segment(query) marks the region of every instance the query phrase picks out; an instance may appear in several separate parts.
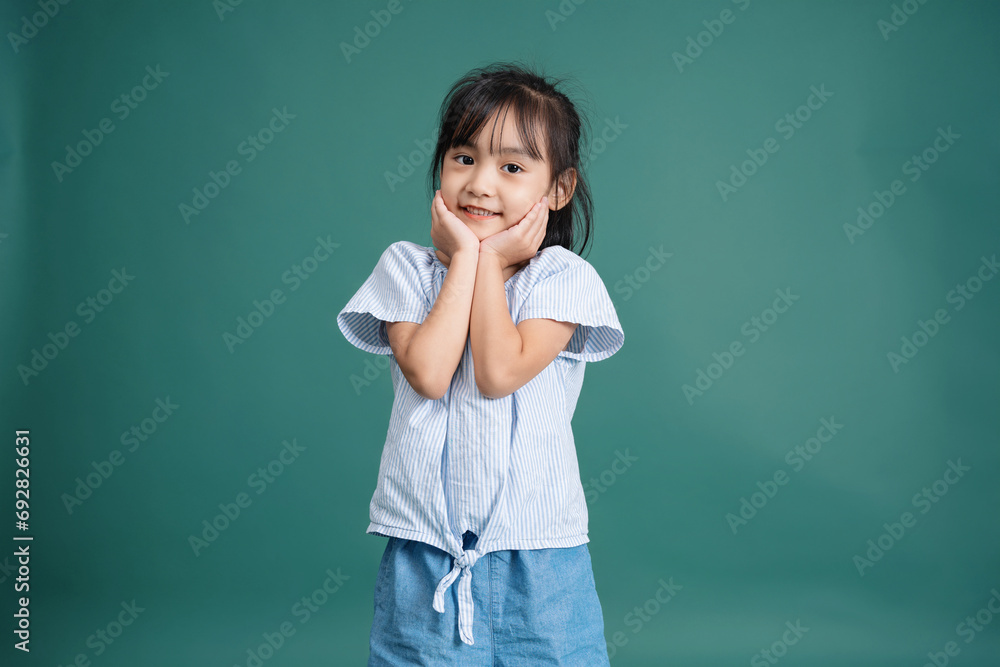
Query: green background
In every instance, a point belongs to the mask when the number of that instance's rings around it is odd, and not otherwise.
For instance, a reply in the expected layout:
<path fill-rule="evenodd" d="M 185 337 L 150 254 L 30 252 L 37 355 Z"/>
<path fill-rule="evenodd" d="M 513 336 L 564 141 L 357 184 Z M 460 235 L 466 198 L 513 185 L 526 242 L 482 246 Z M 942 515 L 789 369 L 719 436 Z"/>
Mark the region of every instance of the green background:
<path fill-rule="evenodd" d="M 985 281 L 961 309 L 947 296 L 998 253 L 998 5 L 992 2 L 896 2 L 916 12 L 885 36 L 878 26 L 895 11 L 889 2 L 410 2 L 348 62 L 341 49 L 388 3 L 244 2 L 221 14 L 211 3 L 71 2 L 16 48 L 9 35 L 40 9 L 36 1 L 3 3 L 0 265 L 2 296 L 3 509 L 13 538 L 14 429 L 31 431 L 31 655 L 13 649 L 13 540 L 0 550 L 4 665 L 69 665 L 82 653 L 95 665 L 244 665 L 248 652 L 289 620 L 297 630 L 264 665 L 365 665 L 375 577 L 385 540 L 364 534 L 393 395 L 389 375 L 343 338 L 334 319 L 390 243 L 403 239 L 429 246 L 429 196 L 419 143 L 435 137 L 434 115 L 448 87 L 467 70 L 496 60 L 520 59 L 565 78 L 598 137 L 610 119 L 620 130 L 593 144 L 587 169 L 596 202 L 596 238 L 587 258 L 605 280 L 627 337 L 619 353 L 590 367 L 573 424 L 590 514 L 590 547 L 613 665 L 766 665 L 759 652 L 775 644 L 783 665 L 920 666 L 954 640 L 961 667 L 996 665 L 1000 618 L 960 635 L 959 623 L 983 609 L 1000 585 L 997 332 L 1000 280 Z M 231 352 L 222 337 L 276 288 L 287 300 Z M 188 540 L 243 491 L 253 502 L 197 556 Z M 186 222 L 179 209 L 232 159 L 241 169 L 198 215 Z M 60 181 L 52 167 L 105 117 L 115 128 Z M 124 462 L 70 513 L 63 498 L 116 449 Z M 894 368 L 887 357 L 941 308 L 948 319 L 908 362 Z M 850 240 L 844 229 L 898 178 L 906 188 L 878 220 Z M 863 575 L 854 561 L 906 511 L 915 521 Z M 725 199 L 717 186 L 770 137 L 779 149 Z M 247 479 L 293 439 L 305 450 L 258 494 Z M 80 330 L 37 375 L 23 379 L 18 369 L 72 321 Z M 313 252 L 318 236 L 340 245 L 295 291 L 281 276 Z M 119 439 L 168 398 L 179 407 L 133 452 Z M 292 607 L 322 585 L 328 569 L 350 577 L 305 623 Z M 270 122 L 275 107 L 295 116 L 251 162 L 238 146 Z M 735 532 L 726 517 L 783 470 L 786 482 Z M 142 81 L 147 66 L 170 73 L 123 119 L 111 104 Z M 844 426 L 798 471 L 785 456 L 815 436 L 824 417 Z M 959 137 L 913 182 L 904 165 L 950 127 Z M 98 296 L 121 267 L 135 277 L 91 322 L 77 304 Z M 144 610 L 110 646 L 87 640 L 132 601 Z M 780 288 L 799 297 L 751 341 L 752 317 L 765 317 Z M 957 461 L 970 469 L 928 501 L 913 502 Z M 668 603 L 636 622 L 663 579 L 682 587 Z M 386 177 L 415 151 L 416 172 L 390 187 Z M 797 621 L 810 630 L 783 654 L 782 633 Z M 709 366 L 736 340 L 744 349 L 727 368 Z M 790 138 L 775 123 L 798 110 L 804 120 Z M 700 370 L 716 375 L 707 391 L 687 400 Z M 651 247 L 673 254 L 660 268 L 646 271 Z M 811 85 L 833 94 L 808 110 Z M 619 452 L 638 459 L 628 469 L 613 465 Z M 679 69 L 673 53 L 697 55 Z"/>

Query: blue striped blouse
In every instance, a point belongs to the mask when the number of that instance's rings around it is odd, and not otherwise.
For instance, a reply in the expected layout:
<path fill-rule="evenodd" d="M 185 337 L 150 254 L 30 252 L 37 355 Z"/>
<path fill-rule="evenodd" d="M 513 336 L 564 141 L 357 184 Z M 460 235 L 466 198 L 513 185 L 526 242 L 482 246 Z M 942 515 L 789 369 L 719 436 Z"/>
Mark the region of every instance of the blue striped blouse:
<path fill-rule="evenodd" d="M 385 330 L 385 322 L 404 321 L 423 323 L 440 290 L 447 270 L 432 248 L 401 240 L 386 248 L 371 274 L 337 316 L 337 325 L 350 343 L 371 353 L 390 355 L 390 369 L 395 393 L 375 491 L 371 500 L 368 533 L 420 541 L 439 548 L 456 558 L 452 571 L 439 581 L 431 606 L 443 613 L 445 591 L 458 576 L 459 628 L 462 641 L 472 645 L 471 569 L 478 557 L 499 550 L 573 547 L 588 542 L 588 511 L 582 486 L 571 423 L 583 381 L 586 362 L 605 359 L 621 348 L 625 337 L 609 294 L 597 271 L 584 259 L 562 246 L 545 247 L 504 284 L 513 324 L 536 317 L 580 324 L 568 344 L 544 370 L 513 393 L 497 400 L 485 397 L 476 386 L 469 338 L 449 388 L 441 399 L 430 400 L 413 391 L 395 360 Z M 464 549 L 462 537 L 467 529 L 478 536 L 475 549 Z"/>

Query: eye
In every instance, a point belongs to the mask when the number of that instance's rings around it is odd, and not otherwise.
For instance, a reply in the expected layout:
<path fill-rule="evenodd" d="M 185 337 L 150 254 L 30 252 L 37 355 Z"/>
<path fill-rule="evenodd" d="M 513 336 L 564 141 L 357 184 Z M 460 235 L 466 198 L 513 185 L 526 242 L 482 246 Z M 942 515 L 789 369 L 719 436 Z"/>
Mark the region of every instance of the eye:
<path fill-rule="evenodd" d="M 508 172 L 514 174 L 518 173 L 523 170 L 522 168 L 515 164 L 511 163 L 508 164 L 503 166 L 509 166 L 519 171 Z"/>
<path fill-rule="evenodd" d="M 461 161 L 463 159 L 467 159 L 471 162 L 466 163 L 462 162 L 459 162 L 465 166 L 470 166 L 471 164 L 472 159 L 469 155 L 460 154 L 455 156 L 454 157 L 453 159 Z"/>

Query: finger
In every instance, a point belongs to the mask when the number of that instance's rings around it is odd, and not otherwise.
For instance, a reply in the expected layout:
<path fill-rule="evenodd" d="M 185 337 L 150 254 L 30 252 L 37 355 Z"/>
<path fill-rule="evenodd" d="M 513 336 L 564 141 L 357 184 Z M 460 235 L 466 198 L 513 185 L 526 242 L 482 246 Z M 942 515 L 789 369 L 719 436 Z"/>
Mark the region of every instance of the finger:
<path fill-rule="evenodd" d="M 541 211 L 541 207 L 540 203 L 536 202 L 524 217 L 525 227 L 534 227 L 538 220 Z"/>
<path fill-rule="evenodd" d="M 444 202 L 443 197 L 439 194 L 435 200 L 435 207 L 439 222 L 443 223 L 445 219 L 450 213 L 450 212 Z"/>
<path fill-rule="evenodd" d="M 439 211 L 442 217 L 455 217 L 454 215 L 444 202 L 443 195 L 439 197 Z"/>
<path fill-rule="evenodd" d="M 547 214 L 543 218 L 543 224 L 539 225 L 534 236 L 533 243 L 533 247 L 538 248 L 541 244 L 545 237 L 547 232 Z"/>
<path fill-rule="evenodd" d="M 538 202 L 533 222 L 533 227 L 542 227 L 545 223 L 547 215 L 547 208 L 543 202 Z"/>
<path fill-rule="evenodd" d="M 540 245 L 546 234 L 549 211 L 547 205 L 547 201 L 543 199 L 543 203 L 540 209 L 539 219 L 539 223 L 535 231 L 535 243 L 536 247 Z"/>

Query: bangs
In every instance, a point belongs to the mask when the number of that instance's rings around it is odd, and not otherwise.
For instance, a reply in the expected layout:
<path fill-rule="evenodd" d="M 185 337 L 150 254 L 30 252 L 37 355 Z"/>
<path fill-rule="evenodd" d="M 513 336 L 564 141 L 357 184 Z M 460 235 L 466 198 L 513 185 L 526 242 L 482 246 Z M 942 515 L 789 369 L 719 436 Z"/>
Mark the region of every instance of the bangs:
<path fill-rule="evenodd" d="M 504 147 L 503 137 L 497 137 L 497 122 L 502 129 L 509 113 L 515 114 L 510 126 L 517 134 L 518 147 L 531 159 L 546 166 L 550 188 L 560 183 L 569 198 L 550 212 L 546 232 L 540 248 L 559 245 L 578 253 L 574 248 L 578 239 L 585 249 L 591 237 L 593 203 L 581 160 L 586 142 L 587 127 L 571 99 L 557 88 L 561 81 L 548 79 L 517 63 L 498 62 L 471 70 L 452 85 L 439 108 L 436 144 L 427 169 L 428 190 L 432 199 L 438 187 L 446 154 L 454 148 L 475 147 L 489 124 L 489 140 L 484 148 L 495 158 Z M 396 178 L 387 171 L 391 191 Z"/>
<path fill-rule="evenodd" d="M 452 101 L 457 114 L 461 109 L 461 117 L 456 121 L 445 124 L 441 132 L 448 138 L 447 145 L 449 149 L 464 145 L 474 145 L 489 119 L 494 118 L 490 129 L 489 154 L 494 156 L 502 143 L 502 136 L 494 143 L 498 123 L 512 110 L 522 148 L 536 161 L 544 161 L 544 154 L 551 154 L 551 150 L 542 150 L 541 142 L 543 138 L 538 128 L 546 126 L 546 107 L 537 96 L 519 86 L 500 87 L 481 92 L 471 85 Z"/>

